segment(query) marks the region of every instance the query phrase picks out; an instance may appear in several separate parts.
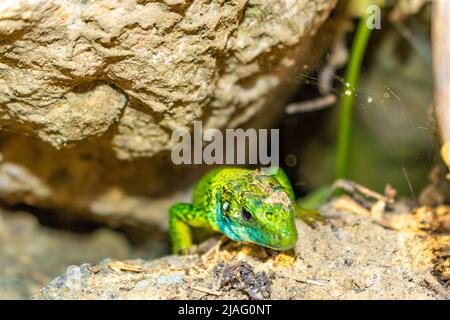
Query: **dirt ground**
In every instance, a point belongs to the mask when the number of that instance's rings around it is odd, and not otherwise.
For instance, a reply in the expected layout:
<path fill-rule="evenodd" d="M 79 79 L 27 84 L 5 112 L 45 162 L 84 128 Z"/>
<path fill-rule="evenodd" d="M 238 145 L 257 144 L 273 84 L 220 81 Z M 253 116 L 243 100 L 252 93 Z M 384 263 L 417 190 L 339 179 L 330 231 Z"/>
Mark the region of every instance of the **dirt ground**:
<path fill-rule="evenodd" d="M 395 204 L 390 210 L 379 212 L 373 208 L 369 211 L 345 195 L 322 208 L 326 221 L 310 226 L 298 220 L 299 240 L 294 250 L 281 253 L 255 246 L 236 243 L 223 238 L 208 241 L 195 249 L 197 253 L 186 256 L 169 256 L 149 261 L 140 259 L 123 261 L 107 259 L 99 263 L 86 263 L 79 266 L 70 266 L 64 274 L 50 282 L 33 299 L 40 299 L 449 299 L 450 208 L 445 206 L 434 209 L 423 207 L 413 211 L 404 203 Z"/>

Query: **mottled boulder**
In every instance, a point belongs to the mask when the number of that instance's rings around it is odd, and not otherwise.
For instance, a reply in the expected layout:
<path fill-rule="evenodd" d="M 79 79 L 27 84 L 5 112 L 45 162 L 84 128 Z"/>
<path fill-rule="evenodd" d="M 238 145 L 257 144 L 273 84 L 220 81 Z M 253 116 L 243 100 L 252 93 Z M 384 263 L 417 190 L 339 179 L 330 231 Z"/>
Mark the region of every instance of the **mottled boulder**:
<path fill-rule="evenodd" d="M 337 0 L 246 0 L 114 1 L 49 0 L 31 1 L 21 0 L 0 2 L 0 143 L 1 161 L 0 166 L 1 200 L 15 203 L 24 202 L 35 205 L 69 208 L 74 211 L 91 212 L 104 207 L 106 197 L 115 195 L 105 203 L 129 203 L 148 196 L 159 196 L 175 189 L 182 180 L 184 188 L 189 180 L 178 168 L 171 167 L 167 152 L 172 148 L 171 133 L 176 128 L 190 128 L 195 120 L 202 120 L 205 128 L 237 127 L 244 124 L 258 126 L 271 123 L 279 114 L 288 94 L 298 83 L 295 76 L 320 58 L 333 33 L 325 32 L 328 36 L 315 36 L 336 4 Z M 127 208 L 125 215 L 129 217 L 134 211 Z"/>
<path fill-rule="evenodd" d="M 223 1 L 204 0 L 186 1 L 102 1 L 88 2 L 76 0 L 60 1 L 27 1 L 4 2 L 0 7 L 0 112 L 0 123 L 20 132 L 28 132 L 58 147 L 77 143 L 86 139 L 102 135 L 115 125 L 116 130 L 109 139 L 117 157 L 124 159 L 153 155 L 169 147 L 169 132 L 175 128 L 190 126 L 195 119 L 203 119 L 211 126 L 220 127 L 226 124 L 239 125 L 257 113 L 282 84 L 284 76 L 297 61 L 298 46 L 322 23 L 336 2 L 331 0 L 299 1 L 249 1 L 245 0 Z"/>

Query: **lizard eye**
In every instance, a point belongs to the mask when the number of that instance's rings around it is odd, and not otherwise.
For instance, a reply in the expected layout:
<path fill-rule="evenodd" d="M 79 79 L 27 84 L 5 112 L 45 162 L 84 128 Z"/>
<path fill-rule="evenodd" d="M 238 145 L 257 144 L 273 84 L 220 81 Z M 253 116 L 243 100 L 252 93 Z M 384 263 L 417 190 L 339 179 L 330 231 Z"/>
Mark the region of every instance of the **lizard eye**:
<path fill-rule="evenodd" d="M 251 214 L 248 210 L 244 209 L 241 211 L 241 215 L 244 220 L 248 221 L 252 219 L 252 215 Z"/>
<path fill-rule="evenodd" d="M 225 213 L 229 212 L 230 206 L 228 202 L 224 202 L 222 206 L 222 208 Z"/>

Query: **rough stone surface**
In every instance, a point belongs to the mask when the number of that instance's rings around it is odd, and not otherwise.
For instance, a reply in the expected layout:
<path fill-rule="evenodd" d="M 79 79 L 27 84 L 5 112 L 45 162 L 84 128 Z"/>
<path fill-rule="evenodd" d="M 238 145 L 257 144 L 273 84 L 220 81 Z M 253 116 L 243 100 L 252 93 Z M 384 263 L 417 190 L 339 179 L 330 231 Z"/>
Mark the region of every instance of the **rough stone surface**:
<path fill-rule="evenodd" d="M 316 33 L 336 4 L 337 0 L 230 0 L 140 1 L 22 0 L 0 2 L 0 154 L 0 199 L 12 203 L 22 202 L 38 206 L 60 208 L 86 213 L 102 207 L 108 195 L 114 195 L 111 201 L 122 197 L 127 204 L 147 197 L 157 197 L 197 179 L 170 164 L 169 151 L 174 143 L 170 140 L 172 129 L 192 126 L 194 120 L 202 120 L 204 127 L 235 127 L 251 121 L 253 127 L 269 123 L 276 117 L 287 94 L 297 83 L 295 75 L 307 65 L 312 66 L 329 44 L 330 28 L 318 37 Z M 131 220 L 132 210 L 116 212 L 120 219 Z M 157 214 L 155 209 L 148 209 L 150 216 Z"/>
<path fill-rule="evenodd" d="M 241 124 L 257 113 L 267 101 L 267 96 L 274 93 L 282 84 L 282 77 L 296 61 L 293 48 L 310 35 L 325 18 L 336 0 L 290 1 L 235 0 L 231 1 L 201 0 L 174 2 L 160 1 L 102 1 L 88 2 L 77 0 L 55 1 L 21 1 L 4 1 L 0 7 L 0 123 L 14 130 L 35 135 L 57 147 L 61 147 L 103 134 L 115 124 L 117 129 L 109 139 L 117 157 L 124 159 L 153 155 L 169 147 L 170 131 L 180 127 L 190 126 L 195 119 L 204 119 L 209 126 L 218 127 L 228 124 L 235 126 Z M 277 67 L 276 71 L 267 72 L 272 67 Z"/>
<path fill-rule="evenodd" d="M 228 242 L 212 245 L 207 243 L 199 247 L 198 252 L 205 252 L 186 256 L 170 256 L 151 261 L 140 260 L 118 261 L 107 259 L 96 265 L 87 263 L 80 266 L 70 266 L 66 273 L 50 282 L 33 298 L 38 299 L 444 299 L 450 297 L 449 286 L 450 282 L 448 261 L 450 216 L 448 206 L 436 209 L 422 208 L 410 213 L 408 208 L 403 205 L 396 205 L 395 211 L 384 215 L 383 226 L 376 218 L 347 211 L 338 211 L 336 202 L 325 207 L 322 211 L 327 218 L 326 222 L 312 228 L 298 220 L 299 240 L 294 250 L 284 253 L 279 253 L 254 246 Z"/>

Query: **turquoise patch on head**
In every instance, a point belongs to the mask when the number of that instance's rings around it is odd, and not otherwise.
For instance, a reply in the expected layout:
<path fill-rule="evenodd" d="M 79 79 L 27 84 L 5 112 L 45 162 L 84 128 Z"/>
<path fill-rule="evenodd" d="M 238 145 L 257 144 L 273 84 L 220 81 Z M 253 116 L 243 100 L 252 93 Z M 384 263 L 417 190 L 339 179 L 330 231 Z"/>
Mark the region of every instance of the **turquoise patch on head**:
<path fill-rule="evenodd" d="M 231 240 L 236 241 L 242 241 L 241 237 L 231 228 L 231 222 L 229 218 L 224 215 L 223 215 L 222 211 L 221 200 L 221 196 L 219 191 L 217 191 L 216 196 L 216 221 L 218 229 L 223 233 L 228 236 Z"/>

